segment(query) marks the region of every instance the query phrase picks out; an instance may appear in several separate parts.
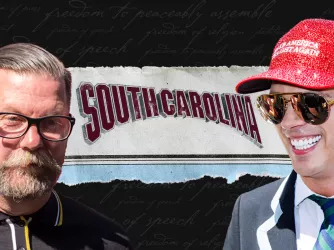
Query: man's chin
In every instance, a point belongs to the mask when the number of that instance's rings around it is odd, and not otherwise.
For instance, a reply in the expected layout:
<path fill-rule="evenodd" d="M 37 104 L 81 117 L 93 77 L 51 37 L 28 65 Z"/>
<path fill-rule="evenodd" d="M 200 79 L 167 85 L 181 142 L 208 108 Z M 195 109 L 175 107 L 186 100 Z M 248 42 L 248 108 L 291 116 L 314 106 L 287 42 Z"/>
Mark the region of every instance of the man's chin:
<path fill-rule="evenodd" d="M 317 178 L 322 172 L 322 167 L 319 165 L 317 165 L 309 161 L 307 162 L 293 161 L 292 164 L 293 168 L 297 174 L 298 174 L 303 177 L 310 178 Z"/>
<path fill-rule="evenodd" d="M 51 193 L 52 188 L 49 189 L 39 190 L 38 192 L 22 193 L 16 192 L 12 192 L 2 193 L 2 196 L 6 198 L 14 201 L 18 203 L 26 201 L 30 201 L 37 200 Z"/>
<path fill-rule="evenodd" d="M 53 187 L 53 181 L 45 179 L 43 180 L 37 180 L 33 178 L 28 178 L 25 176 L 21 179 L 16 181 L 12 179 L 10 182 L 4 183 L 0 183 L 0 193 L 3 197 L 14 200 L 14 201 L 18 202 L 38 199 L 50 193 Z"/>
<path fill-rule="evenodd" d="M 16 196 L 7 197 L 7 198 L 12 200 L 17 203 L 22 203 L 22 202 L 38 200 L 43 197 L 44 197 L 50 193 L 51 191 L 47 192 L 45 192 L 41 194 L 28 194 L 24 196 L 14 197 Z"/>

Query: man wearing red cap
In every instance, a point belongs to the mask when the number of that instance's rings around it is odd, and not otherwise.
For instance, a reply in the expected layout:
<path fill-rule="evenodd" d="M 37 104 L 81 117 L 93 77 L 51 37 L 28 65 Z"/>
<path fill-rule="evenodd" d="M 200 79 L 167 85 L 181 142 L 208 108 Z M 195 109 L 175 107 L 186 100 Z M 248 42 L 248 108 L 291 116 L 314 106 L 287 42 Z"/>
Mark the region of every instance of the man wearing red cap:
<path fill-rule="evenodd" d="M 270 65 L 268 71 L 242 80 L 236 87 L 237 93 L 251 93 L 270 89 L 269 93 L 258 96 L 257 105 L 263 118 L 274 125 L 291 159 L 293 169 L 289 176 L 241 195 L 237 200 L 233 210 L 232 219 L 225 240 L 224 250 L 234 250 L 243 249 L 248 250 L 301 249 L 305 250 L 318 249 L 334 249 L 334 112 L 332 108 L 334 101 L 334 21 L 319 19 L 307 19 L 300 22 L 286 33 L 278 42 L 274 48 Z"/>

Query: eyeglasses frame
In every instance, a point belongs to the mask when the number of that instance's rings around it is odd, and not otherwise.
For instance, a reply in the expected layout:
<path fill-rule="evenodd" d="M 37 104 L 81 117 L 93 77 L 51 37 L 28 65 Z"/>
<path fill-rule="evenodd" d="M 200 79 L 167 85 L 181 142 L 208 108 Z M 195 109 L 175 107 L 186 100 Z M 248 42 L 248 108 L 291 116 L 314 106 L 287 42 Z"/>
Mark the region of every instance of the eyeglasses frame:
<path fill-rule="evenodd" d="M 0 137 L 8 139 L 16 139 L 21 137 L 24 136 L 32 125 L 36 125 L 38 133 L 44 140 L 55 142 L 63 141 L 68 139 L 72 132 L 73 128 L 75 124 L 75 118 L 71 115 L 73 114 L 69 114 L 69 116 L 57 115 L 45 116 L 37 118 L 28 117 L 28 116 L 22 114 L 11 112 L 0 112 L 0 115 L 6 114 L 11 115 L 17 115 L 23 117 L 27 120 L 28 124 L 28 125 L 25 131 L 22 135 L 15 137 L 11 137 L 1 136 L 0 134 Z M 40 131 L 40 123 L 44 120 L 51 117 L 54 117 L 65 118 L 69 120 L 71 125 L 71 127 L 68 135 L 64 139 L 56 140 L 52 140 L 44 137 L 42 133 Z"/>

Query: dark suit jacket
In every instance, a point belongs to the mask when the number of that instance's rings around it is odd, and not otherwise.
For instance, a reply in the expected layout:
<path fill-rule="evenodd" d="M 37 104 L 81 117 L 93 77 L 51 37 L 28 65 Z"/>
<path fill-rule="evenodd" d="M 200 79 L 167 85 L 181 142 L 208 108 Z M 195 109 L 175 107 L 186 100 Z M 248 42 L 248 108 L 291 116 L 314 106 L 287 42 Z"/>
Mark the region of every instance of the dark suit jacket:
<path fill-rule="evenodd" d="M 296 174 L 293 170 L 290 175 L 283 179 L 278 180 L 243 194 L 239 196 L 234 206 L 232 217 L 225 240 L 223 250 L 296 250 L 295 220 L 294 219 L 294 203 Z"/>

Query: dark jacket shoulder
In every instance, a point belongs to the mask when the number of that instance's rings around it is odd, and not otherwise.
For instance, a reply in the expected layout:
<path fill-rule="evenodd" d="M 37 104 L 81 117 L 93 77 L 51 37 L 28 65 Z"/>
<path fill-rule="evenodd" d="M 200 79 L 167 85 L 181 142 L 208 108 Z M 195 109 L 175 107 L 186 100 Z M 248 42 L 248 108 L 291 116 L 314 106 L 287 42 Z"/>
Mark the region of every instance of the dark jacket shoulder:
<path fill-rule="evenodd" d="M 87 231 L 92 236 L 94 235 L 103 238 L 105 244 L 115 246 L 113 245 L 122 246 L 125 248 L 116 248 L 119 249 L 133 249 L 131 241 L 122 226 L 110 218 L 83 204 L 68 197 L 59 194 L 63 209 L 63 227 L 71 227 L 75 228 L 80 231 Z"/>

